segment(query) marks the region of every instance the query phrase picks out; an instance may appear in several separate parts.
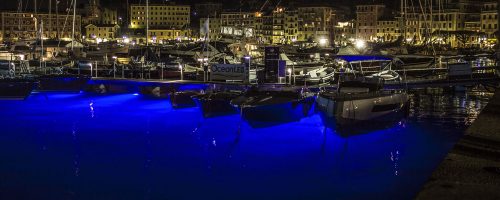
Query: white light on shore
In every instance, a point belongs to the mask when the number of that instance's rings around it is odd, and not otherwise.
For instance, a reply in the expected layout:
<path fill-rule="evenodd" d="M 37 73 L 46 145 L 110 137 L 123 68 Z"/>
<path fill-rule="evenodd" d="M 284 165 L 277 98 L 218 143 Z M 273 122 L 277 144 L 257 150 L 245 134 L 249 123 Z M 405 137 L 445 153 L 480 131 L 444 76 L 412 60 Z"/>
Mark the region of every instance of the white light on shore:
<path fill-rule="evenodd" d="M 326 46 L 328 42 L 328 39 L 324 38 L 322 38 L 319 40 L 319 44 L 322 46 Z"/>
<path fill-rule="evenodd" d="M 355 47 L 358 49 L 362 49 L 366 47 L 366 42 L 363 40 L 359 39 L 355 41 Z"/>

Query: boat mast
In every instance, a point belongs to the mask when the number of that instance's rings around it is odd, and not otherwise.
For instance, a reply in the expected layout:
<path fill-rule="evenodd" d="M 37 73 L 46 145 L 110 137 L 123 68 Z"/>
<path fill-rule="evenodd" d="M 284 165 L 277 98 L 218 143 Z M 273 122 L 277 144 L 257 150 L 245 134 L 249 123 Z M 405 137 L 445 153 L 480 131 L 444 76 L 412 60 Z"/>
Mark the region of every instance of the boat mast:
<path fill-rule="evenodd" d="M 146 0 L 146 47 L 150 46 L 149 45 L 149 0 Z"/>
<path fill-rule="evenodd" d="M 71 49 L 73 52 L 74 48 L 75 35 L 75 31 L 76 15 L 76 0 L 73 0 L 73 19 L 72 32 L 72 36 Z"/>
<path fill-rule="evenodd" d="M 56 38 L 59 39 L 59 21 L 58 8 L 59 0 L 56 0 L 56 25 L 57 23 L 56 30 Z"/>
<path fill-rule="evenodd" d="M 49 0 L 49 23 L 48 27 L 49 33 L 49 38 L 53 38 L 51 37 L 52 33 L 51 35 L 52 27 L 52 0 Z"/>
<path fill-rule="evenodd" d="M 40 18 L 40 36 L 41 50 L 41 54 L 39 60 L 40 70 L 42 67 L 42 63 L 44 55 L 43 42 L 43 18 Z"/>
<path fill-rule="evenodd" d="M 500 31 L 497 31 L 497 48 L 498 48 L 497 50 L 497 59 L 500 58 L 500 54 L 499 55 L 498 53 L 500 53 L 500 35 Z M 497 7 L 496 5 L 497 11 L 497 16 L 500 16 L 500 0 L 497 0 Z M 497 17 L 497 22 L 500 26 L 500 17 Z"/>
<path fill-rule="evenodd" d="M 406 38 L 406 24 L 405 15 L 406 13 L 404 12 L 405 6 L 405 0 L 401 0 L 401 6 L 400 10 L 401 14 L 401 29 L 400 36 L 403 37 L 404 41 L 403 39 L 404 42 Z"/>

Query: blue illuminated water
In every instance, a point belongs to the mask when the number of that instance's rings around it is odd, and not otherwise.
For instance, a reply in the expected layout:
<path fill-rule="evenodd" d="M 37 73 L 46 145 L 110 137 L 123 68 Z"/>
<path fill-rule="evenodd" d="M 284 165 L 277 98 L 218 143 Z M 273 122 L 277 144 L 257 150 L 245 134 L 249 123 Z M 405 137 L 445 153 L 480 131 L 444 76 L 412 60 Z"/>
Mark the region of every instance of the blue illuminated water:
<path fill-rule="evenodd" d="M 237 115 L 204 119 L 197 108 L 173 110 L 168 100 L 154 100 L 131 94 L 107 96 L 95 96 L 87 94 L 64 94 L 44 93 L 34 94 L 25 101 L 0 101 L 0 199 L 368 199 L 412 199 L 436 167 L 485 105 L 489 95 L 476 92 L 452 94 L 431 91 L 418 93 L 412 96 L 412 107 L 410 117 L 405 122 L 388 129 L 349 136 L 342 136 L 330 128 L 325 128 L 321 119 L 317 114 L 293 123 L 257 129 L 251 127 Z"/>

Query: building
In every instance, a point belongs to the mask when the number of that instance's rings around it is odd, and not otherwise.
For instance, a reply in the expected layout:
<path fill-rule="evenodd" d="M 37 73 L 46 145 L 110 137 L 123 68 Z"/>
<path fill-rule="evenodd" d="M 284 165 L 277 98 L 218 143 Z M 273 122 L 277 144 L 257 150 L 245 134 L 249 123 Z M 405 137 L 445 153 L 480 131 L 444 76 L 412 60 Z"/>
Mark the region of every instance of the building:
<path fill-rule="evenodd" d="M 256 13 L 252 12 L 221 12 L 220 18 L 221 34 L 224 35 L 240 37 L 246 38 L 255 37 L 255 19 Z"/>
<path fill-rule="evenodd" d="M 290 11 L 283 8 L 278 8 L 272 12 L 272 31 L 269 33 L 272 33 L 270 42 L 273 44 L 288 44 L 297 41 L 299 33 L 298 28 L 299 30 L 298 21 L 298 11 Z"/>
<path fill-rule="evenodd" d="M 177 5 L 172 3 L 170 4 L 149 4 L 149 20 L 146 20 L 147 14 L 146 16 L 147 8 L 145 4 L 139 4 L 131 5 L 130 10 L 130 28 L 146 28 L 146 21 L 149 21 L 149 26 L 154 27 L 166 29 L 183 29 L 189 27 L 190 21 L 190 5 Z"/>
<path fill-rule="evenodd" d="M 356 36 L 358 39 L 369 40 L 369 41 L 376 40 L 377 36 L 377 27 L 379 19 L 384 15 L 385 9 L 385 5 L 380 5 L 376 4 L 374 5 L 360 5 L 356 6 L 356 17 L 357 25 Z"/>
<path fill-rule="evenodd" d="M 188 29 L 170 29 L 154 28 L 150 28 L 148 32 L 148 37 L 150 40 L 149 42 L 153 44 L 163 44 L 170 40 L 186 40 L 190 39 L 191 33 L 192 32 Z"/>
<path fill-rule="evenodd" d="M 208 24 L 209 32 L 208 34 L 209 40 L 216 40 L 220 38 L 221 36 L 221 22 L 220 18 L 200 18 L 200 38 L 205 38 L 205 24 L 207 21 L 208 19 Z"/>
<path fill-rule="evenodd" d="M 298 7 L 298 33 L 298 41 L 311 41 L 318 42 L 322 41 L 322 43 L 333 40 L 334 36 L 333 37 L 334 20 L 333 22 L 334 15 L 334 11 L 331 7 L 325 6 L 305 6 L 301 7 Z"/>
<path fill-rule="evenodd" d="M 90 0 L 89 2 L 84 5 L 84 9 L 81 13 L 83 17 L 82 18 L 82 24 L 85 25 L 92 24 L 96 24 L 101 23 L 101 19 L 100 17 L 101 15 L 100 2 L 99 0 Z"/>
<path fill-rule="evenodd" d="M 36 14 L 32 13 L 6 12 L 1 12 L 1 26 L 2 38 L 5 40 L 32 39 L 36 39 L 43 23 L 43 38 L 57 38 L 69 40 L 73 37 L 72 32 L 72 23 L 73 15 L 65 15 L 59 14 L 59 15 L 43 13 Z M 80 15 L 75 15 L 75 38 L 77 39 L 81 38 L 81 19 Z"/>
<path fill-rule="evenodd" d="M 115 24 L 90 24 L 86 26 L 85 25 L 86 34 L 85 36 L 88 41 L 93 41 L 98 43 L 103 42 L 116 40 L 117 36 L 118 38 L 119 25 Z"/>
<path fill-rule="evenodd" d="M 100 24 L 119 24 L 118 21 L 118 17 L 117 10 L 114 9 L 104 8 L 101 10 L 100 21 L 99 19 Z"/>
<path fill-rule="evenodd" d="M 389 42 L 397 40 L 401 35 L 399 20 L 395 18 L 388 18 L 386 19 L 381 19 L 377 21 L 377 27 L 376 40 L 379 42 Z"/>
<path fill-rule="evenodd" d="M 255 14 L 255 37 L 259 43 L 266 44 L 289 44 L 298 40 L 299 29 L 298 20 L 298 14 L 297 10 L 288 10 L 282 7 L 278 7 L 269 14 L 265 15 L 259 12 Z"/>
<path fill-rule="evenodd" d="M 344 46 L 348 44 L 348 43 L 356 38 L 356 21 L 354 20 L 345 20 L 347 21 L 343 21 L 337 22 L 337 26 L 334 26 L 334 39 L 335 43 Z"/>
<path fill-rule="evenodd" d="M 495 2 L 485 2 L 483 5 L 480 16 L 480 29 L 482 33 L 483 31 L 488 39 L 492 39 L 496 38 L 495 32 L 498 30 L 498 22 L 497 3 Z"/>

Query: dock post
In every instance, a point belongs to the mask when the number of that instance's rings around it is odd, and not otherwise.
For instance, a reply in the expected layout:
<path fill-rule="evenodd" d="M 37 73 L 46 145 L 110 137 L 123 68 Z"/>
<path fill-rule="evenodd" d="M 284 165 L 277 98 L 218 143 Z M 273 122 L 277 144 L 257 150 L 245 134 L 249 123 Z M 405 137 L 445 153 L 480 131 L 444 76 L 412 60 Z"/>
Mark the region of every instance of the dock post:
<path fill-rule="evenodd" d="M 116 61 L 114 61 L 113 66 L 113 78 L 116 79 Z"/>
<path fill-rule="evenodd" d="M 162 63 L 160 64 L 161 72 L 161 80 L 165 79 L 164 78 L 164 63 Z"/>
<path fill-rule="evenodd" d="M 97 79 L 98 75 L 98 63 L 96 60 L 95 65 L 95 76 Z"/>
<path fill-rule="evenodd" d="M 180 63 L 179 66 L 180 72 L 181 80 L 183 80 L 183 67 Z"/>
<path fill-rule="evenodd" d="M 122 63 L 122 79 L 124 79 L 124 65 Z"/>

